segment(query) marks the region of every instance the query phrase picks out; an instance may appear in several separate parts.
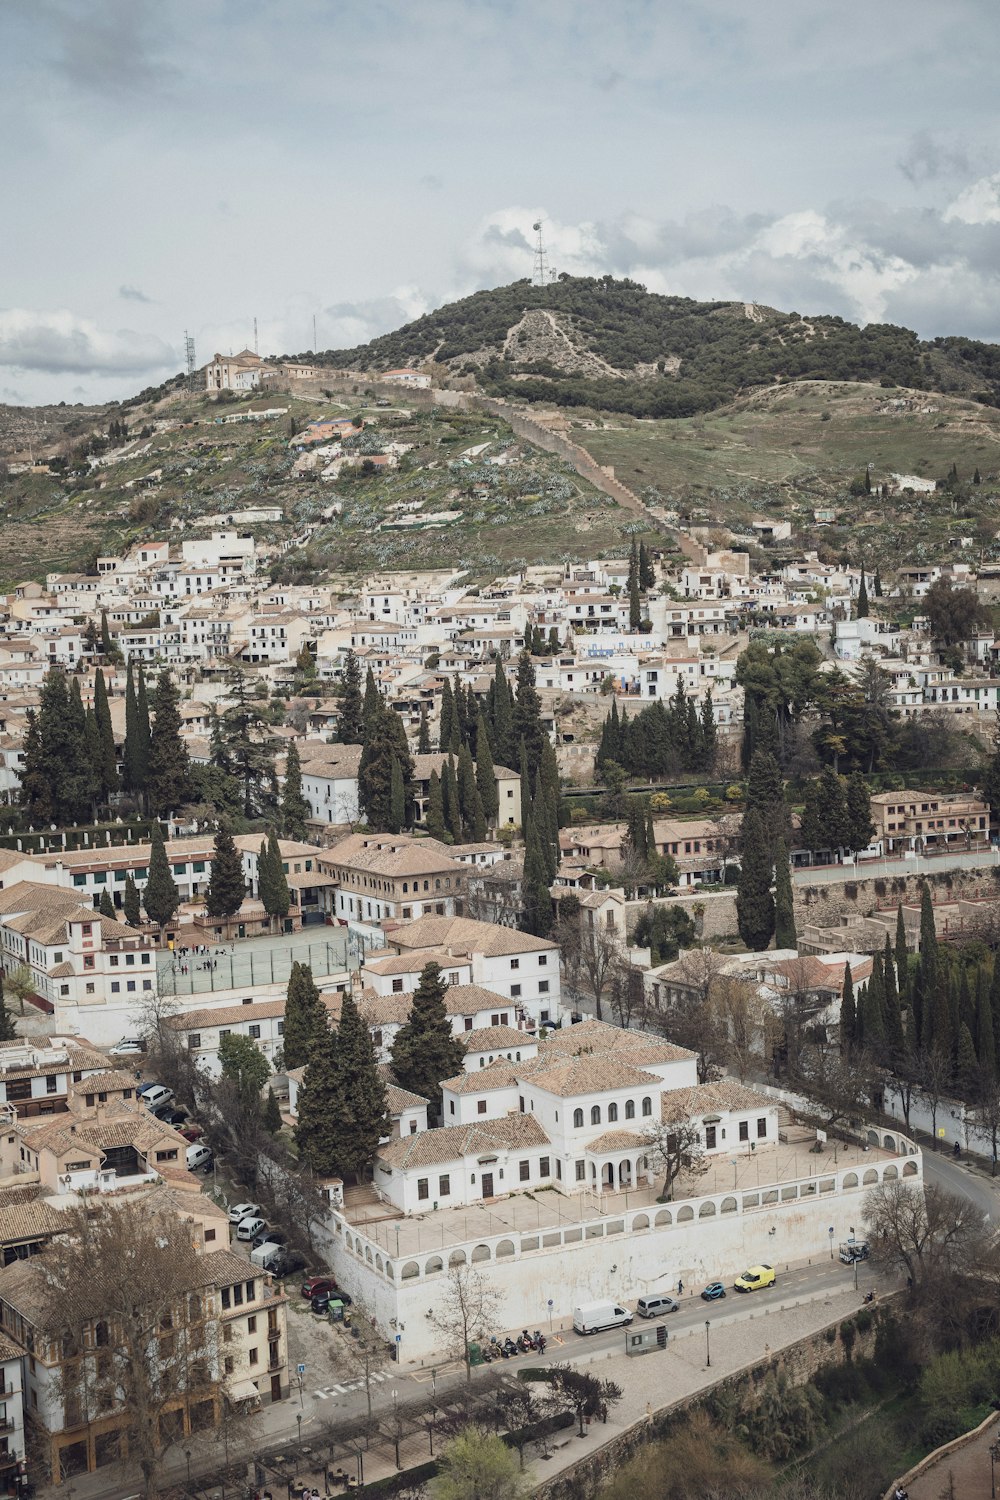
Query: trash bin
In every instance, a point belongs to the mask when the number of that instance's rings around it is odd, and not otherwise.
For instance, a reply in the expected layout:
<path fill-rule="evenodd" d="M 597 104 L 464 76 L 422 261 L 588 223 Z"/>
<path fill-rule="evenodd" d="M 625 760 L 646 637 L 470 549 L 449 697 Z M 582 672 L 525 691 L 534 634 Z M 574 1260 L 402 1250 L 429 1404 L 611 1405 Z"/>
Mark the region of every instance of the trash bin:
<path fill-rule="evenodd" d="M 337 1322 L 343 1322 L 345 1313 L 345 1304 L 338 1299 L 331 1299 L 328 1305 L 328 1316 L 330 1321 Z"/>

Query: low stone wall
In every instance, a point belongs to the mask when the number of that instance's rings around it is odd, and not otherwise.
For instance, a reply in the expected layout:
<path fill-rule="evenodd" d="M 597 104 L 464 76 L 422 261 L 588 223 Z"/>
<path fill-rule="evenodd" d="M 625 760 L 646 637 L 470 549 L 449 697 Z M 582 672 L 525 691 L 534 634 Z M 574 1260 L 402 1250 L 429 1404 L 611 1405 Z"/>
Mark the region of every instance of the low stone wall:
<path fill-rule="evenodd" d="M 854 914 L 869 915 L 878 908 L 893 907 L 898 903 L 919 903 L 925 880 L 936 900 L 953 899 L 1000 898 L 1000 882 L 997 877 L 997 867 L 973 869 L 952 869 L 928 874 L 861 878 L 813 885 L 793 884 L 794 911 L 797 924 L 834 925 L 843 915 Z"/>
<path fill-rule="evenodd" d="M 692 1396 L 654 1411 L 651 1416 L 637 1423 L 532 1492 L 537 1500 L 591 1500 L 640 1449 L 667 1436 L 671 1419 L 700 1405 L 717 1393 L 743 1393 L 760 1385 L 771 1372 L 783 1375 L 792 1386 L 802 1385 L 822 1368 L 846 1363 L 849 1358 L 867 1359 L 874 1353 L 877 1331 L 875 1318 L 864 1332 L 858 1330 L 856 1318 L 837 1321 L 736 1375 L 731 1375 Z M 855 1330 L 849 1345 L 842 1335 L 845 1325 Z M 894 1300 L 891 1295 L 883 1300 L 883 1306 Z"/>

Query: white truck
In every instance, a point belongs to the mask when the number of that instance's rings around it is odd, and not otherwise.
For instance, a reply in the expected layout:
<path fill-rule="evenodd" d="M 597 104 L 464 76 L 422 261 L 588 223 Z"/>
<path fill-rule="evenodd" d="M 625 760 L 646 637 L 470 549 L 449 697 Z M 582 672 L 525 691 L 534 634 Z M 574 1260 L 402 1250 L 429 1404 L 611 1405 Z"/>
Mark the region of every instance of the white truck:
<path fill-rule="evenodd" d="M 613 1327 L 627 1327 L 633 1320 L 633 1313 L 610 1299 L 584 1304 L 575 1308 L 573 1314 L 573 1326 L 575 1331 L 582 1335 L 593 1334 Z"/>

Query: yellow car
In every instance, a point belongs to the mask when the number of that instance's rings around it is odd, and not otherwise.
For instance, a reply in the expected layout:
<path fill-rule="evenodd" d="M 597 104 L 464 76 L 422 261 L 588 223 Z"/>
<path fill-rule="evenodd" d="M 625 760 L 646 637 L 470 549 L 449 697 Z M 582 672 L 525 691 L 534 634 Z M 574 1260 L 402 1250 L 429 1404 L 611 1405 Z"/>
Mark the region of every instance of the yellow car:
<path fill-rule="evenodd" d="M 766 1264 L 760 1264 L 749 1268 L 737 1278 L 734 1284 L 735 1290 L 739 1292 L 749 1292 L 765 1288 L 774 1284 L 776 1279 L 774 1269 Z"/>

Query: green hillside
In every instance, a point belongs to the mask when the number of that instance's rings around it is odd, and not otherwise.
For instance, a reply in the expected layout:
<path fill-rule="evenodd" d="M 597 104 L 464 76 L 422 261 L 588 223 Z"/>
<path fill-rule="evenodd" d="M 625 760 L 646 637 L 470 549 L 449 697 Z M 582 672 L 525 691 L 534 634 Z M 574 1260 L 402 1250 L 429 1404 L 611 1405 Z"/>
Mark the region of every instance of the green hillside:
<path fill-rule="evenodd" d="M 911 329 L 881 324 L 860 328 L 836 316 L 809 316 L 734 302 L 703 302 L 651 293 L 628 280 L 564 277 L 544 288 L 523 281 L 481 292 L 442 307 L 363 346 L 312 356 L 317 362 L 340 368 L 382 370 L 413 364 L 433 364 L 453 375 L 474 377 L 481 389 L 513 398 L 665 418 L 689 416 L 719 407 L 747 388 L 802 379 L 865 381 L 969 395 L 986 404 L 1000 404 L 1000 346 L 958 338 L 921 342 Z"/>

